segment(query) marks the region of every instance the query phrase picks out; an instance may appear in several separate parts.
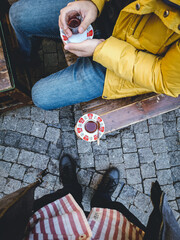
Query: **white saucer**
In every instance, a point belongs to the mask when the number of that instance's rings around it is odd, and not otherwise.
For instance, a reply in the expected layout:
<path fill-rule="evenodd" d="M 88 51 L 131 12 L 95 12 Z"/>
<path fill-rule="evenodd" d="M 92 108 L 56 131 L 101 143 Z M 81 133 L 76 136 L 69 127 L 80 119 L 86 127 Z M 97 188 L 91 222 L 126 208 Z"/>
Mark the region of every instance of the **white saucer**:
<path fill-rule="evenodd" d="M 96 141 L 97 140 L 98 132 L 99 130 L 99 139 L 101 138 L 105 131 L 105 125 L 103 120 L 100 116 L 93 113 L 89 113 L 84 115 L 78 120 L 78 121 L 75 127 L 75 131 L 77 136 L 82 139 L 88 142 Z M 90 121 L 97 123 L 98 121 L 100 126 L 98 131 L 98 128 L 95 132 L 91 133 L 87 132 L 85 128 L 86 123 Z"/>
<path fill-rule="evenodd" d="M 67 38 L 67 37 L 62 29 L 60 27 L 60 35 L 62 39 L 65 44 L 70 43 L 79 43 L 89 39 L 92 39 L 94 35 L 93 27 L 90 24 L 87 29 L 83 32 L 85 33 L 79 34 L 81 33 L 77 34 L 73 34 L 71 37 Z"/>

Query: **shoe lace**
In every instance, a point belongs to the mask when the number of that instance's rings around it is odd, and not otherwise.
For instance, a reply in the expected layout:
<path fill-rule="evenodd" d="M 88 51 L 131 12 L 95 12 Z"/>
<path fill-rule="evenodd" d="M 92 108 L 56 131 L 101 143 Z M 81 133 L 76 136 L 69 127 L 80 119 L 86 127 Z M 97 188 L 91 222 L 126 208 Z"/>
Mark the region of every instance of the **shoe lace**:
<path fill-rule="evenodd" d="M 108 192 L 106 191 L 110 192 L 114 192 L 115 188 L 117 187 L 117 183 L 116 179 L 108 179 L 103 182 L 105 183 L 102 183 L 102 187 L 103 191 Z"/>
<path fill-rule="evenodd" d="M 72 168 L 67 165 L 68 166 L 64 166 L 64 167 L 60 169 L 60 177 L 62 184 L 63 182 L 68 183 L 73 181 L 70 180 L 72 180 L 71 176 L 74 176 L 74 172 L 73 168 Z"/>

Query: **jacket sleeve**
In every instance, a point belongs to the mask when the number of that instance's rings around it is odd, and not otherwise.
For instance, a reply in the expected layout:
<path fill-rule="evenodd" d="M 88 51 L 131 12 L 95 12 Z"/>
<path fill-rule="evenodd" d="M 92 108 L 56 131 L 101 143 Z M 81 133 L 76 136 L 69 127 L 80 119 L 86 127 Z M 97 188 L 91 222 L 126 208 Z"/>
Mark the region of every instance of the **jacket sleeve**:
<path fill-rule="evenodd" d="M 171 46 L 164 57 L 157 56 L 150 53 L 144 51 L 138 50 L 130 44 L 124 41 L 111 36 L 105 41 L 97 46 L 94 53 L 93 60 L 101 64 L 108 69 L 114 72 L 118 76 L 130 82 L 154 92 L 161 93 L 175 97 L 177 97 L 180 92 L 180 41 L 178 41 Z"/>
<path fill-rule="evenodd" d="M 99 15 L 100 15 L 105 4 L 105 3 L 109 1 L 110 0 L 91 0 L 96 6 L 97 7 L 99 11 Z"/>

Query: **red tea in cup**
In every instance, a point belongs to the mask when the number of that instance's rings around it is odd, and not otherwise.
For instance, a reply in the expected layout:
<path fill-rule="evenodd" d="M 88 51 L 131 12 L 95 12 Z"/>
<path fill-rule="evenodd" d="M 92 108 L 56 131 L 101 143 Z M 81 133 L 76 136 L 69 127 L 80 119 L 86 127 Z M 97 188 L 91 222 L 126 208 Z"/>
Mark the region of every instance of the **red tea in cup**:
<path fill-rule="evenodd" d="M 88 121 L 85 125 L 85 130 L 90 133 L 94 133 L 97 129 L 97 124 L 96 123 L 92 121 Z"/>
<path fill-rule="evenodd" d="M 75 11 L 73 11 L 68 17 L 67 24 L 70 29 L 71 30 L 73 34 L 78 34 L 78 27 L 80 26 L 82 19 L 81 15 L 77 12 Z"/>

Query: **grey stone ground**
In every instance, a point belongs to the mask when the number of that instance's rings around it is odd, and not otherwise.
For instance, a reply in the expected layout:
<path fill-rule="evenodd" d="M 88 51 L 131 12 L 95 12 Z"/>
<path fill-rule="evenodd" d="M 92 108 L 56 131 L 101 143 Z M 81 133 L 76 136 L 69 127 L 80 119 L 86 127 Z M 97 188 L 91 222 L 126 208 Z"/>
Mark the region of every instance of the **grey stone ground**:
<path fill-rule="evenodd" d="M 178 222 L 180 223 L 180 139 L 180 110 L 173 111 L 151 119 L 105 135 L 101 141 L 100 146 L 95 143 L 87 143 L 77 138 L 74 131 L 74 127 L 76 122 L 82 114 L 79 105 L 75 105 L 52 111 L 45 111 L 33 106 L 29 106 L 8 112 L 0 116 L 0 198 L 34 181 L 37 173 L 48 166 L 49 174 L 44 178 L 44 182 L 36 191 L 35 196 L 37 198 L 54 191 L 62 187 L 59 181 L 58 165 L 60 156 L 64 153 L 69 153 L 76 159 L 79 166 L 77 169 L 79 180 L 83 187 L 83 204 L 86 210 L 90 209 L 89 200 L 101 179 L 104 172 L 110 166 L 116 166 L 120 172 L 120 181 L 116 190 L 113 195 L 113 199 L 122 203 L 146 225 L 152 206 L 149 198 L 151 182 L 158 180 L 162 188 L 167 194 L 170 205 Z M 42 71 L 45 76 L 60 69 L 64 64 L 60 44 L 45 39 L 39 52 L 42 62 L 41 67 L 33 71 L 34 79 L 38 78 L 39 71 Z"/>

